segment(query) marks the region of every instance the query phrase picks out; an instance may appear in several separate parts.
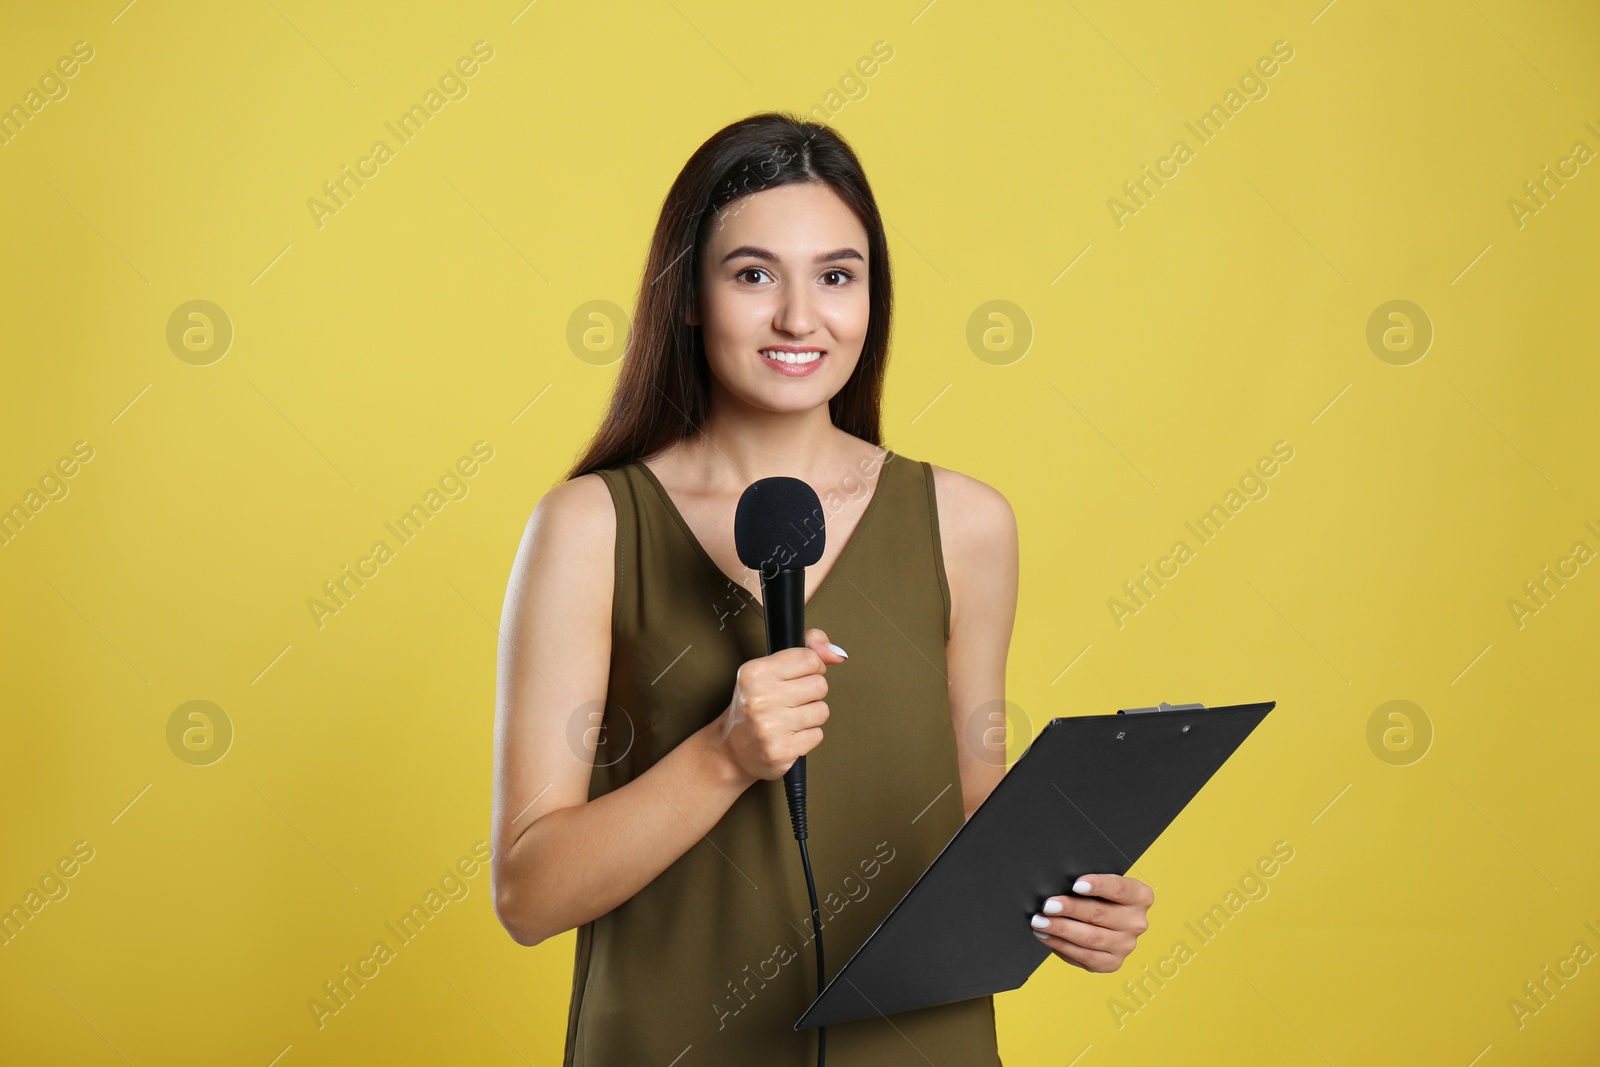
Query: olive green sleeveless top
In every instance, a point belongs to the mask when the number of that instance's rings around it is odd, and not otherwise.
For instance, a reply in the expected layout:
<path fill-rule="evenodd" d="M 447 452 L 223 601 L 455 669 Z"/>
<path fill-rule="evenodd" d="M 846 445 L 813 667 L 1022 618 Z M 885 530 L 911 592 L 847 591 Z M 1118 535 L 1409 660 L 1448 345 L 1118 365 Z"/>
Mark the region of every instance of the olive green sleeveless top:
<path fill-rule="evenodd" d="M 946 676 L 951 600 L 941 552 L 932 467 L 886 450 L 869 502 L 845 548 L 807 604 L 806 627 L 821 627 L 851 658 L 827 670 L 829 718 L 822 742 L 808 754 L 808 845 L 818 898 L 828 979 L 838 972 L 964 823 L 962 799 Z M 702 1067 L 706 1065 L 808 1067 L 816 1062 L 817 1030 L 792 1028 L 819 988 L 806 880 L 779 779 L 754 782 L 698 842 L 630 900 L 578 929 L 564 1067 Z M 768 654 L 761 600 L 720 572 L 649 468 L 636 462 L 599 472 L 612 493 L 617 519 L 611 665 L 604 720 L 589 792 L 591 800 L 629 783 L 728 706 L 741 663 Z M 830 1067 L 999 1065 L 992 996 L 952 1004 L 828 1026 L 827 1053 Z"/>

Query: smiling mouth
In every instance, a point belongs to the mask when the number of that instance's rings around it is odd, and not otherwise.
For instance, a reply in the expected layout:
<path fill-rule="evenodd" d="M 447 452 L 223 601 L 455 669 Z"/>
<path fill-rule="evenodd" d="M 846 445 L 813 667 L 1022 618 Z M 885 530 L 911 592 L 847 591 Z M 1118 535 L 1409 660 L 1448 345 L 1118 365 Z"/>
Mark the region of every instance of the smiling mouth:
<path fill-rule="evenodd" d="M 814 349 L 798 352 L 793 352 L 781 350 L 767 349 L 760 352 L 763 358 L 788 365 L 803 365 L 813 363 L 820 359 L 825 354 L 822 350 Z"/>

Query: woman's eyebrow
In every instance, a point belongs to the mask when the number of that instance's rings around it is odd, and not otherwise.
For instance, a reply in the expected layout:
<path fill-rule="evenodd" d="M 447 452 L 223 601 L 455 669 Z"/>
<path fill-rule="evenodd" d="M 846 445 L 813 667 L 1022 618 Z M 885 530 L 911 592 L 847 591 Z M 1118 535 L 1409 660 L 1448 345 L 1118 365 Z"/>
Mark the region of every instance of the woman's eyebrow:
<path fill-rule="evenodd" d="M 778 257 L 768 250 L 753 246 L 746 245 L 733 250 L 725 256 L 721 262 L 726 263 L 735 259 L 749 257 L 772 263 L 778 262 Z M 817 264 L 847 260 L 855 260 L 864 263 L 865 259 L 856 249 L 846 247 L 817 255 L 813 262 Z"/>

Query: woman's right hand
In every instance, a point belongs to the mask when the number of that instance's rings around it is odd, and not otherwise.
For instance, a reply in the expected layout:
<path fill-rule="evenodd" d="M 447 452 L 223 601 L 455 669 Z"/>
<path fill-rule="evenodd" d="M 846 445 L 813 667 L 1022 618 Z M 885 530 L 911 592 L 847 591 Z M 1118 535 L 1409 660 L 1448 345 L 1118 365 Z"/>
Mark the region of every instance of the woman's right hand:
<path fill-rule="evenodd" d="M 826 665 L 844 662 L 848 657 L 835 652 L 823 630 L 813 627 L 805 632 L 805 645 L 744 662 L 738 670 L 732 701 L 719 718 L 715 734 L 729 759 L 746 775 L 760 781 L 781 778 L 800 756 L 804 756 L 823 741 L 822 724 L 828 720 Z"/>

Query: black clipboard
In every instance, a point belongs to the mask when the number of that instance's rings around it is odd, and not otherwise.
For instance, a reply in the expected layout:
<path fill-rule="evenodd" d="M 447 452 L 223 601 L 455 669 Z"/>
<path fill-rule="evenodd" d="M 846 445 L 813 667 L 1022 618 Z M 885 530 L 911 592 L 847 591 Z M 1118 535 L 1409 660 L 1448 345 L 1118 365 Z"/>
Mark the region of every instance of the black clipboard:
<path fill-rule="evenodd" d="M 1118 710 L 1117 714 L 1053 718 L 940 853 L 794 1025 L 797 1030 L 929 1007 L 1019 988 L 1053 952 L 1032 934 L 1028 921 L 1048 896 L 1067 895 L 1078 875 L 1101 872 L 1125 875 L 1272 709 L 1277 701 L 1209 708 L 1196 704 Z"/>

